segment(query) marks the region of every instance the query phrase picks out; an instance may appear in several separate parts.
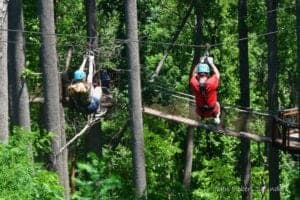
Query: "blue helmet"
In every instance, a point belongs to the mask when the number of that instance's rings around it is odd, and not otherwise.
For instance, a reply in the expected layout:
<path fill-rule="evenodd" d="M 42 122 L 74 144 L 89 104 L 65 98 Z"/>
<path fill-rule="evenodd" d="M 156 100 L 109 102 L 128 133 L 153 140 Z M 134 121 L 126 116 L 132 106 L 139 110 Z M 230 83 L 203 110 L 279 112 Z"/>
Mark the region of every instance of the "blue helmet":
<path fill-rule="evenodd" d="M 86 78 L 86 73 L 84 71 L 80 70 L 76 70 L 74 73 L 74 79 L 77 80 L 82 80 Z"/>
<path fill-rule="evenodd" d="M 210 73 L 210 69 L 208 65 L 205 63 L 200 63 L 198 66 L 198 73 Z"/>

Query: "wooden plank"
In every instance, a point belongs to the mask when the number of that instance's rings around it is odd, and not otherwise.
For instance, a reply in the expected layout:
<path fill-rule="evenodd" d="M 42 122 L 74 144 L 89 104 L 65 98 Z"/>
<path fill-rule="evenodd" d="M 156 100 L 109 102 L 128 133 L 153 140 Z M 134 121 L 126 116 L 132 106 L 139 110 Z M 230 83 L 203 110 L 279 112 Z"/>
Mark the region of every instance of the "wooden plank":
<path fill-rule="evenodd" d="M 214 132 L 223 134 L 236 137 L 245 138 L 259 142 L 272 142 L 271 138 L 269 137 L 261 136 L 254 134 L 246 132 L 237 132 L 229 129 L 217 127 L 217 126 L 205 124 L 195 120 L 179 116 L 171 115 L 154 109 L 147 107 L 143 107 L 143 111 L 144 113 L 162 118 L 184 124 L 196 127 L 200 127 L 211 131 Z"/>
<path fill-rule="evenodd" d="M 295 115 L 299 114 L 299 110 L 296 106 L 295 108 L 293 108 L 282 110 L 280 111 L 283 116 L 294 115 Z"/>

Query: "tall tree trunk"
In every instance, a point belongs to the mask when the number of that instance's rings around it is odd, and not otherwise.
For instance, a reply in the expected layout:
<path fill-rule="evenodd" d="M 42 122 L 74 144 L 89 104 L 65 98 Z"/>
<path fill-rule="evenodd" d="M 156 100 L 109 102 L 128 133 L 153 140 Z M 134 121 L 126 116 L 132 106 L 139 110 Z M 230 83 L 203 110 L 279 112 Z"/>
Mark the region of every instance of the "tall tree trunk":
<path fill-rule="evenodd" d="M 194 136 L 194 127 L 190 126 L 188 126 L 187 131 L 186 141 L 185 158 L 183 177 L 183 185 L 186 191 L 187 189 L 187 192 L 190 188 L 191 178 L 192 171 L 193 157 Z"/>
<path fill-rule="evenodd" d="M 8 84 L 7 55 L 7 42 L 1 42 L 0 49 L 0 62 L 1 66 L 0 69 L 0 79 L 2 83 L 1 82 L 0 89 L 0 100 L 1 104 L 0 109 L 0 139 L 2 143 L 8 143 L 9 132 L 8 121 L 9 116 L 8 109 L 9 105 L 8 100 Z M 7 1 L 5 0 L 0 0 L 0 26 L 1 30 L 0 35 L 1 36 L 0 40 L 3 41 L 7 41 Z"/>
<path fill-rule="evenodd" d="M 194 136 L 194 127 L 190 126 L 189 126 L 187 130 L 186 143 L 185 158 L 185 162 L 183 178 L 183 185 L 186 190 L 189 190 L 190 186 L 192 169 L 193 157 Z M 199 1 L 196 1 L 194 5 L 194 10 L 196 18 L 195 24 L 194 41 L 195 45 L 200 45 L 202 37 L 202 17 L 201 6 Z M 194 49 L 194 55 L 192 65 L 190 71 L 190 77 L 191 77 L 194 66 L 198 63 L 199 63 L 200 57 L 200 48 L 201 47 L 197 46 Z M 190 106 L 189 109 L 192 111 L 189 113 L 193 112 L 194 107 Z"/>
<path fill-rule="evenodd" d="M 10 117 L 12 125 L 17 125 L 23 127 L 28 130 L 30 130 L 30 120 L 29 97 L 26 81 L 22 78 L 22 74 L 25 69 L 25 54 L 24 52 L 25 44 L 23 32 L 24 28 L 23 15 L 22 0 L 16 0 L 14 1 L 9 1 L 8 6 L 8 29 L 13 30 L 21 30 L 19 31 L 10 31 L 8 34 L 8 40 L 13 42 L 8 44 L 8 71 L 9 77 L 8 84 L 9 82 L 10 112 Z"/>
<path fill-rule="evenodd" d="M 63 136 L 62 135 L 63 125 L 61 121 L 61 116 L 60 87 L 59 76 L 57 67 L 58 63 L 57 59 L 56 44 L 55 32 L 53 0 L 40 0 L 39 3 L 40 18 L 41 38 L 42 43 L 40 57 L 41 55 L 41 65 L 43 74 L 44 90 L 44 97 L 45 101 L 44 105 L 45 115 L 44 113 L 46 130 L 54 134 L 52 141 L 51 168 L 57 171 L 61 183 L 64 188 L 65 199 L 70 199 L 69 192 L 69 181 L 68 170 L 66 170 L 64 156 L 66 154 L 59 154 L 59 151 L 65 141 L 62 141 Z"/>
<path fill-rule="evenodd" d="M 63 173 L 63 177 L 64 195 L 66 200 L 72 199 L 70 197 L 70 183 L 68 165 L 68 152 L 66 148 L 61 154 L 62 163 L 61 170 L 60 168 L 62 175 Z M 66 140 L 65 125 L 64 127 L 65 121 L 65 117 L 64 108 L 62 104 L 60 102 L 60 112 L 61 130 L 60 139 L 61 141 L 60 148 L 66 145 Z"/>
<path fill-rule="evenodd" d="M 296 77 L 296 81 L 297 85 L 295 89 L 296 89 L 297 99 L 296 105 L 298 106 L 298 112 L 300 112 L 300 0 L 296 0 L 296 26 L 297 44 L 297 67 L 296 71 L 297 71 Z M 296 181 L 296 184 L 294 188 L 297 188 L 295 193 L 296 199 L 296 200 L 300 200 L 300 177 L 298 177 Z M 300 161 L 298 159 L 298 166 Z"/>
<path fill-rule="evenodd" d="M 66 200 L 69 200 L 70 198 L 70 183 L 68 165 L 68 152 L 66 148 L 61 154 L 62 164 L 61 169 L 60 169 L 63 174 L 63 178 L 64 194 Z M 64 108 L 62 103 L 63 93 L 63 87 L 62 82 L 61 75 L 59 75 L 59 98 L 60 120 L 61 125 L 60 142 L 60 148 L 66 145 L 66 141 L 65 122 L 65 117 Z"/>
<path fill-rule="evenodd" d="M 98 48 L 97 27 L 97 13 L 96 0 L 85 0 L 86 11 L 87 29 L 88 42 L 95 48 Z"/>
<path fill-rule="evenodd" d="M 246 24 L 247 12 L 247 0 L 239 0 L 238 5 L 238 20 L 239 42 L 239 60 L 240 68 L 239 72 L 240 80 L 240 102 L 242 107 L 250 107 L 249 82 L 249 71 L 248 48 L 248 40 L 244 38 L 248 38 L 248 29 Z M 239 166 L 240 168 L 242 195 L 242 200 L 252 200 L 251 172 L 250 153 L 250 140 L 243 138 L 241 139 L 240 148 L 241 151 L 239 160 L 240 164 Z M 243 113 L 240 117 L 240 125 L 239 130 L 247 132 L 247 123 L 248 117 L 247 113 Z"/>
<path fill-rule="evenodd" d="M 146 190 L 146 178 L 145 165 L 144 148 L 143 125 L 142 111 L 141 94 L 140 64 L 139 51 L 138 37 L 137 14 L 137 7 L 136 0 L 127 0 L 126 3 L 125 14 L 126 12 L 126 21 L 127 35 L 128 43 L 127 41 L 128 58 L 130 69 L 129 97 L 130 105 L 130 116 L 132 136 L 132 146 L 134 174 L 134 180 L 136 192 L 137 197 L 141 197 L 145 194 Z"/>
<path fill-rule="evenodd" d="M 96 25 L 97 25 L 96 0 L 85 0 L 86 13 L 87 25 L 87 30 L 88 42 L 90 46 L 91 49 L 98 49 L 98 41 Z M 101 122 L 99 122 L 92 127 L 86 136 L 86 143 L 87 152 L 92 152 L 99 153 L 101 149 Z M 95 62 L 97 65 L 99 59 L 99 55 L 95 55 Z"/>
<path fill-rule="evenodd" d="M 277 23 L 276 21 L 277 17 L 276 12 L 273 11 L 277 9 L 278 4 L 277 0 L 267 0 L 266 2 L 267 6 L 267 10 L 270 11 L 267 15 L 267 32 L 274 33 L 267 35 L 268 55 L 268 111 L 272 114 L 276 114 L 278 107 L 278 78 L 277 71 L 278 73 L 277 48 L 277 34 L 276 36 L 277 28 Z M 275 200 L 280 200 L 280 191 L 279 187 L 280 187 L 279 177 L 280 173 L 279 168 L 279 149 L 272 145 L 268 145 L 268 156 L 269 178 L 269 187 L 270 199 Z M 273 129 L 274 124 L 270 117 L 267 123 L 267 135 L 271 137 Z"/>
<path fill-rule="evenodd" d="M 298 109 L 300 109 L 300 0 L 296 0 L 296 25 L 297 43 L 297 76 L 296 78 L 297 82 L 296 86 L 297 85 L 296 91 L 297 97 L 297 101 Z"/>

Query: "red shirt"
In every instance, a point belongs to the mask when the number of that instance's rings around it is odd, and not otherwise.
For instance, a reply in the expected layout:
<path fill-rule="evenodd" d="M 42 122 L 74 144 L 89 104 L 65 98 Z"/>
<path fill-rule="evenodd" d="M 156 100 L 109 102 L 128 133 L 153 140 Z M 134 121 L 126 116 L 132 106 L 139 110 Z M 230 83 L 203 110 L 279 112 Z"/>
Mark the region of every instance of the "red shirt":
<path fill-rule="evenodd" d="M 199 77 L 196 75 L 198 74 L 194 74 L 190 80 L 190 85 L 192 90 L 194 94 L 197 107 L 197 113 L 202 116 L 207 117 L 212 116 L 212 114 L 217 113 L 219 109 L 216 105 L 215 107 L 217 101 L 217 89 L 219 84 L 219 80 L 215 74 L 208 78 L 206 82 L 206 96 L 205 101 L 203 98 L 200 90 Z M 205 114 L 200 112 L 199 108 L 205 105 L 206 104 L 211 107 L 215 106 L 212 112 Z"/>

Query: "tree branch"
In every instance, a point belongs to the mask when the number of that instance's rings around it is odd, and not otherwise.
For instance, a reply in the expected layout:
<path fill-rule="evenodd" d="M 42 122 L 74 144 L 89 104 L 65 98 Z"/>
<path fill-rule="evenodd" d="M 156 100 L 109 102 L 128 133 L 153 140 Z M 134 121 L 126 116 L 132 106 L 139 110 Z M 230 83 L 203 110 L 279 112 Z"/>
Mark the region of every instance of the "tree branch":
<path fill-rule="evenodd" d="M 176 41 L 179 35 L 187 21 L 188 18 L 191 13 L 192 10 L 194 6 L 195 0 L 192 0 L 192 1 L 188 10 L 186 14 L 181 22 L 176 28 L 175 30 L 176 30 L 172 39 L 171 44 L 169 44 L 168 48 L 165 52 L 163 57 L 160 61 L 156 68 L 155 73 L 152 75 L 151 80 L 154 80 L 155 77 L 157 77 L 168 55 L 170 50 L 173 48 L 174 44 Z"/>
<path fill-rule="evenodd" d="M 57 155 L 61 154 L 65 149 L 79 137 L 89 130 L 91 128 L 100 121 L 100 118 L 94 118 L 88 121 L 88 122 L 82 130 L 78 133 L 69 141 L 62 147 Z"/>
<path fill-rule="evenodd" d="M 143 110 L 144 113 L 155 116 L 174 121 L 192 126 L 196 127 L 200 127 L 214 132 L 242 138 L 245 138 L 259 142 L 272 142 L 271 138 L 270 137 L 262 136 L 246 132 L 238 132 L 225 128 L 219 128 L 213 125 L 204 124 L 198 121 L 191 119 L 178 116 L 172 115 L 156 110 L 146 107 L 144 107 Z"/>

